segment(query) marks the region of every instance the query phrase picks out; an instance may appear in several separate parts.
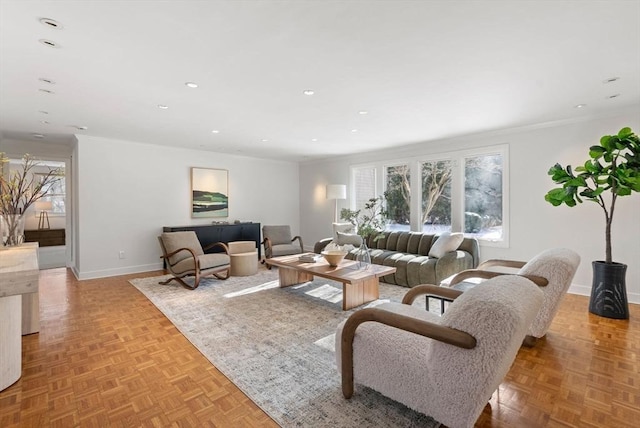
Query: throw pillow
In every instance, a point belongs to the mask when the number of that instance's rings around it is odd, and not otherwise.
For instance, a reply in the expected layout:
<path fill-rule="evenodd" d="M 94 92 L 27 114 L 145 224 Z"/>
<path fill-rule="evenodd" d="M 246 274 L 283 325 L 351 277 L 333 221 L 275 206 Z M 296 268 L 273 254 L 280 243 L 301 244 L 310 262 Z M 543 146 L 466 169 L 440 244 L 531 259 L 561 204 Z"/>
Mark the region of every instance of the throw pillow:
<path fill-rule="evenodd" d="M 347 233 L 337 232 L 338 239 L 335 241 L 337 245 L 352 245 L 356 247 L 360 246 L 362 242 L 362 238 L 358 235 L 353 233 Z"/>
<path fill-rule="evenodd" d="M 334 242 L 338 240 L 338 232 L 343 233 L 355 233 L 355 227 L 353 224 L 349 223 L 332 223 L 333 229 L 333 240 Z"/>
<path fill-rule="evenodd" d="M 461 233 L 453 233 L 445 232 L 438 238 L 429 251 L 428 256 L 431 257 L 439 258 L 443 257 L 446 253 L 457 250 L 457 249 L 464 239 L 464 235 Z"/>

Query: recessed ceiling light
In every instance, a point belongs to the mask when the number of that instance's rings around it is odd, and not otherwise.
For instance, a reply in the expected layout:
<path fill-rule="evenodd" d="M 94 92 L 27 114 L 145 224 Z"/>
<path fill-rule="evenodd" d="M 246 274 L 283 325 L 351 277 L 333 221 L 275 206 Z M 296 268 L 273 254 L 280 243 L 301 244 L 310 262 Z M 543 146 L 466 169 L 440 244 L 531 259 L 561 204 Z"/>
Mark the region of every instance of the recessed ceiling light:
<path fill-rule="evenodd" d="M 199 85 L 193 82 L 186 82 L 185 85 L 190 88 L 197 88 L 198 86 Z"/>
<path fill-rule="evenodd" d="M 217 130 L 212 130 L 211 132 L 215 134 L 217 134 L 221 131 Z"/>
<path fill-rule="evenodd" d="M 577 104 L 579 105 L 575 105 L 574 108 L 580 109 L 586 107 L 586 104 Z"/>
<path fill-rule="evenodd" d="M 64 27 L 58 22 L 52 19 L 48 18 L 42 18 L 38 21 L 44 25 L 51 28 L 58 29 L 63 29 Z"/>
<path fill-rule="evenodd" d="M 50 40 L 44 39 L 40 39 L 39 42 L 46 46 L 54 48 L 56 48 L 61 47 L 55 42 Z"/>
<path fill-rule="evenodd" d="M 358 112 L 360 115 L 367 115 L 368 113 L 368 111 L 366 111 L 363 110 Z"/>
<path fill-rule="evenodd" d="M 312 142 L 316 142 L 319 140 L 316 138 L 311 139 Z"/>
<path fill-rule="evenodd" d="M 602 82 L 605 84 L 614 82 L 620 79 L 620 77 L 613 77 L 611 78 L 606 79 Z"/>
<path fill-rule="evenodd" d="M 159 104 L 157 107 L 160 109 L 167 109 L 170 108 L 166 105 Z"/>
<path fill-rule="evenodd" d="M 264 142 L 268 142 L 270 140 L 266 139 L 263 139 L 260 141 Z"/>
<path fill-rule="evenodd" d="M 43 134 L 34 133 L 33 135 L 32 133 L 32 137 L 36 138 L 41 139 L 45 137 Z"/>
<path fill-rule="evenodd" d="M 49 79 L 43 78 L 39 78 L 38 80 L 45 83 L 51 84 L 55 84 L 55 81 Z"/>
<path fill-rule="evenodd" d="M 622 94 L 612 94 L 614 95 L 610 95 L 606 97 L 607 99 L 611 99 L 619 97 Z"/>
<path fill-rule="evenodd" d="M 46 89 L 42 89 L 42 88 L 38 90 L 41 92 L 42 92 L 50 94 L 54 94 L 56 92 Z"/>
<path fill-rule="evenodd" d="M 315 92 L 313 90 L 309 89 L 305 90 L 303 92 L 304 95 L 308 95 L 309 96 L 314 95 Z"/>
<path fill-rule="evenodd" d="M 352 129 L 351 132 L 354 133 L 358 132 L 358 129 Z"/>

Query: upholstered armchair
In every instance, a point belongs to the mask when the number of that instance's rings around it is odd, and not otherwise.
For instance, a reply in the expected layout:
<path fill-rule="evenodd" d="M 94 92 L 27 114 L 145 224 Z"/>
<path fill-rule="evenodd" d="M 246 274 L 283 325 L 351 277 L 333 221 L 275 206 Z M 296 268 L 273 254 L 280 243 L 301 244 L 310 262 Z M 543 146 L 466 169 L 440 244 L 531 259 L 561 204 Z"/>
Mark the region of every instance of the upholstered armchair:
<path fill-rule="evenodd" d="M 411 289 L 401 303 L 388 303 L 357 311 L 338 327 L 336 335 L 336 352 L 337 366 L 342 376 L 342 390 L 345 398 L 351 398 L 354 393 L 354 383 L 369 387 L 417 411 L 425 414 L 450 427 L 472 427 L 490 398 L 509 370 L 531 323 L 542 305 L 543 292 L 528 279 L 516 276 L 504 276 L 489 280 L 454 299 L 447 310 L 441 317 L 411 304 L 416 297 L 423 294 L 441 294 L 450 297 L 453 290 L 431 285 L 419 285 Z"/>
<path fill-rule="evenodd" d="M 262 229 L 263 236 L 264 238 L 262 244 L 264 245 L 265 253 L 265 257 L 267 258 L 289 255 L 298 254 L 303 252 L 303 243 L 301 237 L 299 236 L 292 237 L 290 225 L 265 225 Z M 268 269 L 272 268 L 267 262 L 266 265 Z M 293 243 L 298 240 L 297 244 Z"/>
<path fill-rule="evenodd" d="M 503 268 L 518 269 L 515 274 L 528 278 L 539 286 L 543 293 L 544 299 L 542 307 L 530 327 L 525 344 L 530 346 L 546 334 L 558 310 L 559 306 L 571 283 L 580 262 L 580 256 L 572 250 L 564 248 L 556 248 L 543 251 L 527 262 L 508 260 L 489 260 L 480 264 L 477 269 L 465 270 L 451 277 L 450 282 L 446 281 L 442 284 L 461 291 L 470 289 L 480 282 L 487 279 L 510 274 L 509 272 L 497 272 L 490 269 Z"/>
<path fill-rule="evenodd" d="M 225 243 L 214 243 L 203 249 L 194 231 L 182 231 L 180 232 L 165 232 L 158 238 L 162 252 L 161 258 L 165 259 L 167 269 L 173 276 L 160 284 L 165 285 L 175 280 L 188 289 L 196 289 L 202 277 L 212 275 L 219 279 L 225 279 L 229 278 L 230 262 L 229 252 Z M 222 251 L 218 253 L 205 254 L 205 250 L 219 246 Z M 182 279 L 189 276 L 194 276 L 193 286 Z"/>

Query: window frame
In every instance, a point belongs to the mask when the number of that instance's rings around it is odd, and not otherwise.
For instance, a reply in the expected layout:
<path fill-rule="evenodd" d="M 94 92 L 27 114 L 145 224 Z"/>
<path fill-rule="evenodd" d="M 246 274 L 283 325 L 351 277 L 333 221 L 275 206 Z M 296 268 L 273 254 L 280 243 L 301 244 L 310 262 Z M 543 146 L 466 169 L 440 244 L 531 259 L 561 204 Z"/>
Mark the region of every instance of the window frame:
<path fill-rule="evenodd" d="M 396 166 L 409 165 L 410 183 L 412 194 L 410 202 L 410 231 L 421 232 L 422 203 L 421 198 L 422 191 L 421 168 L 423 163 L 446 160 L 451 160 L 452 164 L 451 203 L 451 228 L 452 232 L 464 232 L 464 224 L 465 196 L 464 189 L 465 173 L 464 169 L 466 158 L 473 157 L 498 154 L 502 156 L 502 240 L 493 240 L 477 237 L 480 244 L 487 247 L 509 248 L 510 242 L 510 229 L 509 214 L 510 210 L 509 189 L 510 174 L 509 165 L 509 145 L 506 143 L 494 145 L 448 151 L 414 156 L 410 158 L 393 159 L 350 165 L 350 208 L 355 210 L 355 170 L 363 168 L 374 168 L 375 174 L 376 189 L 382 189 L 386 192 L 386 178 L 387 168 Z"/>

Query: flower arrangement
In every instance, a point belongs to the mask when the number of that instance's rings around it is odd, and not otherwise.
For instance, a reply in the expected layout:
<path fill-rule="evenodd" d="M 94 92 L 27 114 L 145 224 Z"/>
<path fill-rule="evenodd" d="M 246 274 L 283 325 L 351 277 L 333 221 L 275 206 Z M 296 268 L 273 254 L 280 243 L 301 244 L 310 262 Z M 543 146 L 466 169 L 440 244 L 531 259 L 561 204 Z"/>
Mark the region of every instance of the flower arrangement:
<path fill-rule="evenodd" d="M 4 225 L 3 240 L 3 245 L 19 245 L 23 241 L 22 231 L 24 220 L 23 216 L 29 207 L 47 194 L 52 184 L 63 178 L 65 172 L 60 168 L 53 168 L 39 176 L 34 174 L 34 169 L 42 165 L 32 156 L 26 153 L 22 159 L 22 168 L 14 171 L 4 171 L 8 167 L 9 159 L 4 152 L 0 152 L 0 219 Z"/>

